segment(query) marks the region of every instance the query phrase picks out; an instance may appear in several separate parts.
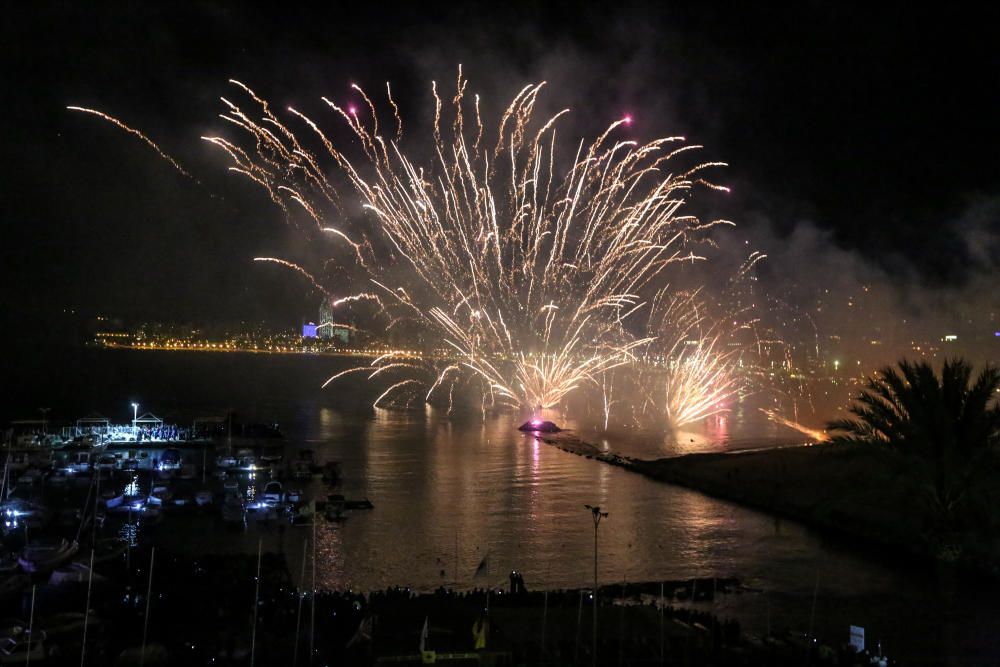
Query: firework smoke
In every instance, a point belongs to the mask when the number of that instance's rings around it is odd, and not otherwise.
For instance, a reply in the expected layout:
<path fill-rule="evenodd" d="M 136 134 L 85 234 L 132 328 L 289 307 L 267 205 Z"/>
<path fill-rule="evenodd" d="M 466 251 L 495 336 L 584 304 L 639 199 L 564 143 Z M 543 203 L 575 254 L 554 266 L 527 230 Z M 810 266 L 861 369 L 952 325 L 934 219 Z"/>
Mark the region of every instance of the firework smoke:
<path fill-rule="evenodd" d="M 342 310 L 374 306 L 387 327 L 413 321 L 452 357 L 438 372 L 413 374 L 413 365 L 380 361 L 392 383 L 379 400 L 407 392 L 431 401 L 465 375 L 478 379 L 490 404 L 549 408 L 582 385 L 600 385 L 606 372 L 633 360 L 635 349 L 653 340 L 629 333 L 647 328 L 641 320 L 651 294 L 669 265 L 700 259 L 689 248 L 703 230 L 726 221 L 703 222 L 680 211 L 695 183 L 716 187 L 699 177 L 709 163 L 675 170 L 676 155 L 697 147 L 681 145 L 683 138 L 669 137 L 642 143 L 618 137 L 626 118 L 613 122 L 593 143 L 580 142 L 568 169 L 557 167 L 556 125 L 562 113 L 537 121 L 533 111 L 543 84 L 526 86 L 515 97 L 495 128 L 488 129 L 480 116 L 478 96 L 470 103 L 460 70 L 454 97 L 446 104 L 433 86 L 435 105 L 432 160 L 417 160 L 403 148 L 400 114 L 387 87 L 393 130 L 391 138 L 382 134 L 376 104 L 357 86 L 352 87 L 364 104 L 344 108 L 323 97 L 325 104 L 350 130 L 356 149 L 341 149 L 316 122 L 290 107 L 288 113 L 307 133 L 301 138 L 273 113 L 268 103 L 240 82 L 233 82 L 250 99 L 251 112 L 226 99 L 223 118 L 244 132 L 243 140 L 205 137 L 228 154 L 236 171 L 262 187 L 286 213 L 297 209 L 343 248 L 335 263 L 365 277 L 363 289 L 332 300 Z M 714 348 L 711 342 L 684 362 L 697 377 L 730 386 L 720 375 L 721 367 L 705 356 Z M 346 182 L 366 213 L 352 219 L 342 213 L 341 181 Z"/>

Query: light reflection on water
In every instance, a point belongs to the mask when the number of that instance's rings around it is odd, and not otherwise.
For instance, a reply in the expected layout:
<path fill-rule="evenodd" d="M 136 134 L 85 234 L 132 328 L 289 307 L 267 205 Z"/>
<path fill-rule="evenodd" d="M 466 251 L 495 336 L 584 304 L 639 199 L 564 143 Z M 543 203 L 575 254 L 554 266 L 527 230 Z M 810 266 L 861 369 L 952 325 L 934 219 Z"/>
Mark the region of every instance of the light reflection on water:
<path fill-rule="evenodd" d="M 478 419 L 448 419 L 438 411 L 374 411 L 359 433 L 349 426 L 350 419 L 331 408 L 321 408 L 311 421 L 305 414 L 305 439 L 321 460 L 341 460 L 344 477 L 341 492 L 348 497 L 370 497 L 377 507 L 373 512 L 356 511 L 342 524 L 325 526 L 322 536 L 337 536 L 320 545 L 332 564 L 317 575 L 324 587 L 366 589 L 402 584 L 427 589 L 442 584 L 483 585 L 471 576 L 487 553 L 492 583 L 501 584 L 512 567 L 521 571 L 529 583 L 538 586 L 576 586 L 592 581 L 593 528 L 583 504 L 599 504 L 611 514 L 600 530 L 600 578 L 616 582 L 624 571 L 643 579 L 748 574 L 764 564 L 747 562 L 747 551 L 731 550 L 734 544 L 756 541 L 774 531 L 773 522 L 764 516 L 683 489 L 662 485 L 626 471 L 564 452 L 514 430 L 520 422 L 507 416 Z M 786 527 L 800 539 L 819 544 L 797 527 Z"/>
<path fill-rule="evenodd" d="M 432 408 L 409 411 L 372 410 L 372 393 L 361 383 L 346 383 L 323 393 L 317 389 L 324 379 L 353 361 L 325 358 L 145 353 L 99 353 L 73 360 L 80 372 L 68 374 L 56 387 L 45 384 L 46 403 L 70 416 L 125 403 L 121 397 L 134 396 L 176 422 L 233 408 L 246 420 L 281 423 L 289 446 L 285 460 L 294 459 L 296 448 L 312 448 L 320 461 L 341 460 L 344 479 L 339 492 L 350 498 L 371 498 L 376 509 L 355 512 L 343 523 L 317 523 L 317 586 L 369 590 L 398 584 L 427 590 L 442 584 L 466 587 L 502 584 L 513 566 L 523 573 L 528 588 L 589 586 L 592 581 L 593 525 L 583 504 L 598 504 L 611 514 L 598 533 L 600 581 L 683 579 L 699 576 L 735 576 L 756 590 L 715 602 L 718 612 L 739 617 L 749 631 L 763 632 L 768 605 L 773 626 L 803 628 L 811 614 L 814 588 L 819 581 L 814 621 L 820 633 L 840 642 L 849 624 L 865 626 L 869 634 L 933 662 L 944 653 L 966 652 L 966 663 L 997 664 L 981 657 L 1000 652 L 997 614 L 988 595 L 960 589 L 957 583 L 921 568 L 913 570 L 829 543 L 798 525 L 561 451 L 514 430 L 527 416 L 448 415 Z M 762 418 L 750 403 L 673 438 L 656 431 L 614 426 L 605 434 L 592 420 L 554 417 L 584 440 L 628 455 L 650 458 L 693 451 L 737 449 L 795 442 L 799 436 Z M 214 517 L 157 531 L 168 548 L 255 553 L 259 534 L 267 550 L 284 552 L 292 577 L 298 579 L 303 549 L 312 528 L 250 524 L 249 530 L 223 528 Z M 474 577 L 476 567 L 488 555 L 488 577 Z"/>
<path fill-rule="evenodd" d="M 439 411 L 379 411 L 350 415 L 326 407 L 299 415 L 300 440 L 323 460 L 341 460 L 344 477 L 340 491 L 348 497 L 369 497 L 377 506 L 371 512 L 355 512 L 343 523 L 320 522 L 317 581 L 319 588 L 366 590 L 398 585 L 427 590 L 441 585 L 467 587 L 505 585 L 511 568 L 521 571 L 529 588 L 589 586 L 593 579 L 593 523 L 583 504 L 597 504 L 610 513 L 599 529 L 599 578 L 602 583 L 736 576 L 752 591 L 711 604 L 719 613 L 738 617 L 748 630 L 764 632 L 769 614 L 773 626 L 805 629 L 817 580 L 816 627 L 828 636 L 839 637 L 850 623 L 865 625 L 874 636 L 934 653 L 943 649 L 933 637 L 944 616 L 960 636 L 958 642 L 974 645 L 995 614 L 970 600 L 928 613 L 939 597 L 936 583 L 835 545 L 795 524 L 559 450 L 515 430 L 520 421 L 509 416 L 480 419 L 448 418 Z M 703 438 L 714 428 L 727 433 L 732 421 L 705 428 Z M 475 576 L 476 568 L 486 558 L 488 576 Z M 291 548 L 288 562 L 298 564 L 301 552 Z"/>

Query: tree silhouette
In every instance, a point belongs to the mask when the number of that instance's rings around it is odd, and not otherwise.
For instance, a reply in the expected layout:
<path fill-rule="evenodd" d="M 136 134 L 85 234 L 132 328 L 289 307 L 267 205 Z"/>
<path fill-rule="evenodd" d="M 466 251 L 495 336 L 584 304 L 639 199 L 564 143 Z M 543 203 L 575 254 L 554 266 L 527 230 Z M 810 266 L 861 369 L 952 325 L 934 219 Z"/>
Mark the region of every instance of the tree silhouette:
<path fill-rule="evenodd" d="M 970 478 L 976 473 L 976 465 L 986 453 L 1000 444 L 1000 408 L 995 400 L 1000 386 L 1000 369 L 987 365 L 972 382 L 972 365 L 960 359 L 945 361 L 939 378 L 930 364 L 924 361 L 911 362 L 904 359 L 898 363 L 898 369 L 886 366 L 870 378 L 850 409 L 856 418 L 836 420 L 827 425 L 835 442 L 885 446 L 900 453 L 912 462 L 928 493 L 930 504 L 940 519 L 949 520 L 967 495 Z"/>

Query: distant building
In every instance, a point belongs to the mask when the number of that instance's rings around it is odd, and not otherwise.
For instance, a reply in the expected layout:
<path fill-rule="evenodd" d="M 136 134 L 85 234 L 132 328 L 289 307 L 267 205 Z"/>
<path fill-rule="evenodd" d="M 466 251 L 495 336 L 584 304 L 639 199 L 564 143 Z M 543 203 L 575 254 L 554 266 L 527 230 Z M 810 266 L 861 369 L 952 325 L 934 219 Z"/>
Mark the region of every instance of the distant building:
<path fill-rule="evenodd" d="M 303 338 L 317 338 L 317 325 L 311 322 L 310 322 L 303 325 L 302 330 L 302 334 Z"/>
<path fill-rule="evenodd" d="M 343 344 L 347 344 L 350 339 L 350 331 L 347 327 L 337 326 L 330 322 L 324 322 L 316 327 L 317 337 L 323 340 L 335 340 Z"/>
<path fill-rule="evenodd" d="M 324 299 L 319 310 L 319 320 L 320 324 L 316 327 L 316 336 L 321 339 L 331 341 L 335 339 L 340 343 L 345 345 L 349 343 L 351 338 L 351 332 L 348 327 L 334 323 L 334 310 L 331 299 Z"/>

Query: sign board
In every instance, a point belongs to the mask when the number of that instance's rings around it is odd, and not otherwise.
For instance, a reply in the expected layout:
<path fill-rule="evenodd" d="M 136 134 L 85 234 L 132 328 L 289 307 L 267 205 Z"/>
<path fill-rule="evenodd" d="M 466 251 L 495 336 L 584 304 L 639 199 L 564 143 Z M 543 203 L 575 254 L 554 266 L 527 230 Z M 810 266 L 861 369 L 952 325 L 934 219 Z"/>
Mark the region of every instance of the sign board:
<path fill-rule="evenodd" d="M 861 627 L 850 625 L 849 630 L 850 635 L 849 642 L 850 645 L 855 651 L 860 652 L 864 651 L 865 645 L 865 632 L 863 627 Z"/>

